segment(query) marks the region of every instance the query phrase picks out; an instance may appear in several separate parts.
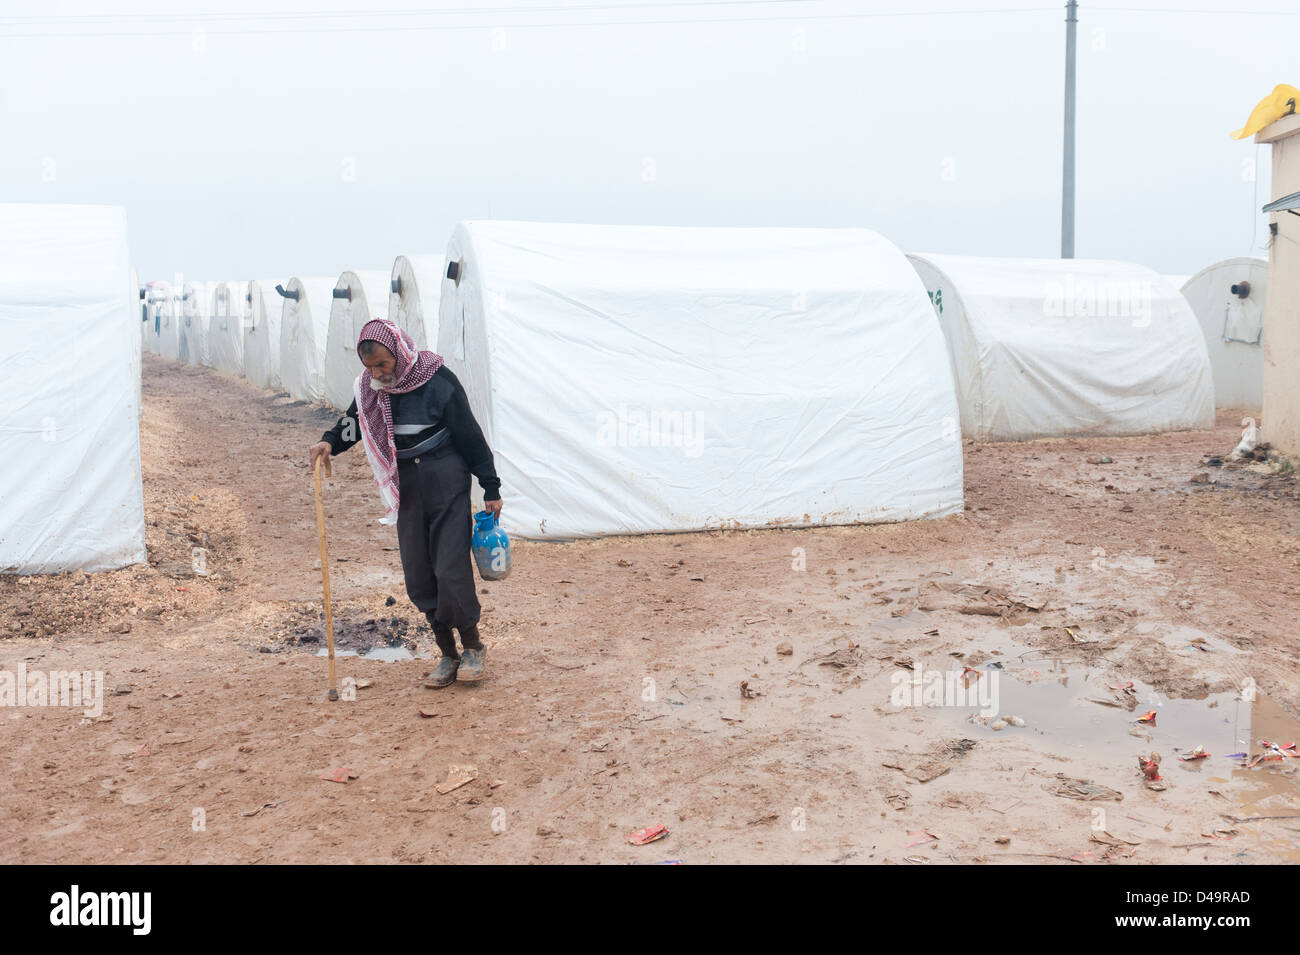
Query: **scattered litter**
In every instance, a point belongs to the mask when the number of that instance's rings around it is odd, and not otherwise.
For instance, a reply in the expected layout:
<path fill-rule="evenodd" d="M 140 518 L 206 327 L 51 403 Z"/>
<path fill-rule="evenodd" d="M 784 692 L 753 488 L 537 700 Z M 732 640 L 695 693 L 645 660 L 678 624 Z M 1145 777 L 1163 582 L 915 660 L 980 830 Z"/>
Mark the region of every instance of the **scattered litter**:
<path fill-rule="evenodd" d="M 363 689 L 372 686 L 375 682 L 371 679 L 360 679 L 355 681 L 355 689 Z"/>
<path fill-rule="evenodd" d="M 1232 828 L 1217 828 L 1210 832 L 1204 832 L 1201 834 L 1204 838 L 1219 839 L 1230 839 L 1239 834 L 1239 830 Z"/>
<path fill-rule="evenodd" d="M 1205 749 L 1204 745 L 1199 745 L 1189 752 L 1179 756 L 1179 761 L 1189 762 L 1204 759 L 1210 755 Z"/>
<path fill-rule="evenodd" d="M 419 715 L 424 718 L 431 718 L 437 716 L 437 711 L 431 707 L 421 707 L 418 711 Z"/>
<path fill-rule="evenodd" d="M 1138 755 L 1138 760 L 1139 766 L 1144 776 L 1148 780 L 1161 780 L 1162 778 L 1159 773 L 1159 767 L 1161 759 L 1160 755 L 1154 752 L 1146 756 Z"/>
<path fill-rule="evenodd" d="M 1001 845 L 1008 845 L 1011 841 L 1010 837 L 1006 836 L 999 836 L 994 839 L 994 843 Z"/>
<path fill-rule="evenodd" d="M 904 848 L 912 848 L 916 846 L 938 841 L 938 836 L 930 832 L 922 830 L 920 831 L 907 833 L 907 839 L 910 840 L 905 843 Z"/>
<path fill-rule="evenodd" d="M 359 773 L 354 769 L 344 767 L 329 770 L 320 776 L 321 779 L 340 783 L 346 783 L 351 779 L 359 778 Z"/>
<path fill-rule="evenodd" d="M 477 768 L 472 765 L 450 765 L 448 771 L 448 778 L 434 787 L 439 794 L 446 794 L 477 779 Z"/>
<path fill-rule="evenodd" d="M 939 742 L 929 753 L 906 765 L 899 763 L 883 763 L 885 767 L 901 770 L 907 777 L 923 783 L 928 782 L 947 773 L 954 762 L 977 745 L 976 741 L 968 739 L 954 739 Z"/>
<path fill-rule="evenodd" d="M 1105 845 L 1115 847 L 1140 845 L 1141 841 L 1133 841 L 1120 838 L 1114 836 L 1107 831 L 1104 830 L 1100 831 L 1094 831 L 1091 836 L 1092 841 Z"/>
<path fill-rule="evenodd" d="M 669 834 L 669 831 L 662 823 L 637 830 L 627 835 L 627 841 L 634 845 L 643 845 L 663 839 Z"/>
<path fill-rule="evenodd" d="M 1099 457 L 1090 457 L 1086 459 L 1087 463 L 1094 465 L 1110 464 L 1113 463 L 1113 459 L 1107 456 L 1101 456 Z"/>
<path fill-rule="evenodd" d="M 1001 807 L 991 807 L 997 812 L 1001 814 L 1007 814 L 1012 810 L 1021 806 L 1026 805 L 1024 801 L 1019 799 L 1015 799 L 1006 805 Z"/>
<path fill-rule="evenodd" d="M 1151 710 L 1136 719 L 1137 723 L 1153 726 L 1156 725 L 1157 714 L 1156 710 Z"/>
<path fill-rule="evenodd" d="M 922 856 L 905 856 L 904 860 L 912 864 L 928 864 L 930 860 Z"/>
<path fill-rule="evenodd" d="M 989 728 L 995 731 L 1000 731 L 1006 728 L 1008 724 L 1004 719 L 999 719 L 989 724 Z"/>
<path fill-rule="evenodd" d="M 1063 774 L 1057 774 L 1058 783 L 1053 787 L 1049 787 L 1049 791 L 1058 796 L 1085 801 L 1098 801 L 1105 800 L 1122 801 L 1123 796 L 1120 792 L 1105 786 L 1096 784 L 1089 780 L 1068 777 Z"/>
<path fill-rule="evenodd" d="M 255 816 L 264 810 L 274 808 L 281 804 L 279 801 L 275 802 L 266 803 L 250 811 L 242 812 L 240 816 L 249 817 Z"/>
<path fill-rule="evenodd" d="M 748 681 L 746 680 L 740 682 L 739 687 L 741 697 L 745 699 L 751 699 L 761 695 L 761 692 L 750 688 Z"/>
<path fill-rule="evenodd" d="M 1023 727 L 1027 724 L 1024 719 L 1015 715 L 1003 717 L 1008 724 L 1017 727 Z"/>

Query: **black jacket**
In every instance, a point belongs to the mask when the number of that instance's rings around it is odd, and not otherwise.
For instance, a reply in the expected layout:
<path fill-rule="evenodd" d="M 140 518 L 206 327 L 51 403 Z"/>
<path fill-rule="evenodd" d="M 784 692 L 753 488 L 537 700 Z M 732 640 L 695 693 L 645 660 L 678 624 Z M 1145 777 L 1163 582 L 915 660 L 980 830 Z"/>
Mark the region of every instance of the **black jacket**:
<path fill-rule="evenodd" d="M 459 380 L 444 364 L 427 383 L 409 392 L 391 394 L 391 408 L 394 425 L 423 424 L 428 426 L 418 434 L 394 436 L 397 449 L 413 447 L 445 426 L 449 431 L 452 443 L 483 488 L 485 501 L 500 499 L 500 481 L 495 472 L 493 456 L 470 407 L 467 395 Z M 355 398 L 344 415 L 335 426 L 323 434 L 321 440 L 330 444 L 332 453 L 337 454 L 357 443 L 361 437 Z"/>

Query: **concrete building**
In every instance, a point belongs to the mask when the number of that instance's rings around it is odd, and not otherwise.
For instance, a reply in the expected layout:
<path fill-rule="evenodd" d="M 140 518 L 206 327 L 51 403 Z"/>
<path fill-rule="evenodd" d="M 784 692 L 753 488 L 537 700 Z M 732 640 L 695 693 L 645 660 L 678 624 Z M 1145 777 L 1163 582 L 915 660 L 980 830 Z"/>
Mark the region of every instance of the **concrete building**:
<path fill-rule="evenodd" d="M 1256 133 L 1255 141 L 1272 145 L 1272 202 L 1266 208 L 1281 206 L 1271 210 L 1267 300 L 1265 308 L 1265 344 L 1263 368 L 1262 437 L 1280 451 L 1294 458 L 1300 457 L 1300 198 L 1292 198 L 1290 202 L 1278 202 L 1300 193 L 1300 115 L 1286 115 Z"/>

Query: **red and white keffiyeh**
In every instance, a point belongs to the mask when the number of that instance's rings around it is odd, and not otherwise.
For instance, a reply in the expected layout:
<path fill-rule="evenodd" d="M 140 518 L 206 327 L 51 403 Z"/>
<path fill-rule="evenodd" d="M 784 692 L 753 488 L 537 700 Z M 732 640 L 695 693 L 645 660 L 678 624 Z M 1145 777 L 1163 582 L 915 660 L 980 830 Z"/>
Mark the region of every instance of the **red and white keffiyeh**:
<path fill-rule="evenodd" d="M 386 510 L 382 523 L 391 524 L 396 522 L 400 496 L 397 474 L 397 461 L 391 405 L 391 394 L 410 392 L 428 382 L 443 364 L 443 358 L 433 352 L 418 350 L 409 335 L 395 324 L 384 319 L 373 319 L 363 327 L 358 340 L 358 351 L 363 341 L 374 341 L 386 347 L 396 359 L 394 384 L 380 387 L 373 385 L 370 370 L 363 370 L 354 385 L 362 441 Z"/>

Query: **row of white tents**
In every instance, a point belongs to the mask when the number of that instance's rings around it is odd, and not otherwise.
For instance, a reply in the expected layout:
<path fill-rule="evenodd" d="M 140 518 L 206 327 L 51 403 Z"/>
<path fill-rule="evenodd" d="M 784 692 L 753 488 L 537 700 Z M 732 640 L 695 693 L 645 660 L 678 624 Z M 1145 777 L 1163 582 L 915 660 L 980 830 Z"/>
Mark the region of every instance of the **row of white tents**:
<path fill-rule="evenodd" d="M 355 349 L 361 327 L 372 318 L 390 316 L 424 349 L 435 340 L 430 329 L 436 329 L 441 256 L 397 256 L 391 271 L 346 271 L 336 278 L 312 276 L 225 282 L 153 281 L 139 289 L 142 348 L 163 357 L 243 377 L 259 388 L 284 391 L 301 400 L 326 403 L 343 410 L 351 400 L 353 384 L 362 367 Z"/>
<path fill-rule="evenodd" d="M 100 569 L 138 560 L 144 551 L 138 433 L 140 349 L 243 376 L 254 385 L 345 408 L 361 368 L 354 349 L 361 323 L 385 314 L 442 355 L 464 384 L 492 447 L 510 504 L 502 517 L 516 535 L 544 537 L 893 521 L 952 514 L 963 502 L 961 434 L 980 440 L 1148 433 L 1213 425 L 1219 347 L 1245 383 L 1259 378 L 1241 355 L 1259 355 L 1264 280 L 1253 263 L 1229 262 L 1204 270 L 1180 289 L 1142 265 L 1084 260 L 1003 260 L 903 253 L 887 239 L 868 230 L 627 227 L 467 221 L 455 229 L 444 255 L 398 258 L 390 270 L 237 282 L 140 285 L 128 272 L 121 211 L 88 207 L 0 206 L 0 328 L 22 346 L 4 383 L 0 430 L 25 466 L 0 471 L 0 570 Z"/>

